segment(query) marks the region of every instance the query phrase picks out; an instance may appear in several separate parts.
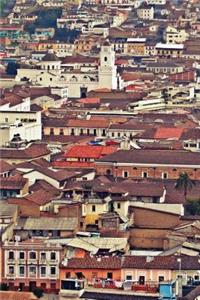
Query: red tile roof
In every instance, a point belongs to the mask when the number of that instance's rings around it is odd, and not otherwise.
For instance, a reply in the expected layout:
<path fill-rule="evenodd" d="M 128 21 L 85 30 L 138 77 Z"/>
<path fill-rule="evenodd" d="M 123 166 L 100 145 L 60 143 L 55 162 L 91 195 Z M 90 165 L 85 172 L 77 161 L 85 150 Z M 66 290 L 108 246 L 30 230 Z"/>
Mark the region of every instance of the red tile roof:
<path fill-rule="evenodd" d="M 1 159 L 0 160 L 0 173 L 2 173 L 10 171 L 14 169 L 15 167 L 11 165 L 5 161 Z"/>
<path fill-rule="evenodd" d="M 46 155 L 50 154 L 50 151 L 48 149 L 46 144 L 39 144 L 33 143 L 26 148 L 21 149 L 5 148 L 1 148 L 0 150 L 0 154 L 1 158 L 6 159 L 22 159 L 22 160 L 38 158 Z"/>
<path fill-rule="evenodd" d="M 99 120 L 101 121 L 94 120 L 96 121 L 90 120 L 86 120 L 76 119 L 72 119 L 74 120 L 69 120 L 67 124 L 68 127 L 73 127 L 90 128 L 107 128 L 109 125 L 109 121 L 107 120 Z"/>
<path fill-rule="evenodd" d="M 23 188 L 28 181 L 28 179 L 24 178 L 23 177 L 19 175 L 14 175 L 16 176 L 5 177 L 1 177 L 0 184 L 0 189 L 9 190 L 18 190 Z"/>
<path fill-rule="evenodd" d="M 141 269 L 151 269 L 172 270 L 179 270 L 180 265 L 178 261 L 179 256 L 159 256 L 153 257 L 149 262 L 146 256 L 124 256 L 122 264 L 122 268 Z M 199 259 L 198 257 L 186 256 L 181 256 L 181 266 L 182 270 L 196 270 L 200 269 L 200 264 Z"/>
<path fill-rule="evenodd" d="M 82 258 L 73 258 L 68 260 L 68 263 L 67 268 L 74 269 L 108 269 L 106 270 L 115 269 L 121 269 L 121 259 L 118 257 L 105 257 L 99 258 L 87 256 L 88 257 Z"/>
<path fill-rule="evenodd" d="M 94 98 L 83 98 L 77 101 L 80 103 L 87 104 L 96 104 L 100 103 L 100 98 L 96 98 L 98 97 Z"/>
<path fill-rule="evenodd" d="M 117 151 L 117 146 L 99 146 L 81 145 L 76 145 L 74 146 L 66 152 L 64 156 L 67 158 L 90 158 L 97 159 L 105 155 L 110 154 L 116 151 Z"/>
<path fill-rule="evenodd" d="M 30 300 L 37 299 L 37 297 L 32 294 L 34 293 L 27 292 L 11 291 L 0 291 L 0 299 L 3 300 Z"/>
<path fill-rule="evenodd" d="M 158 129 L 157 127 L 154 137 L 156 139 L 169 139 L 171 138 L 175 139 L 173 138 L 179 139 L 181 136 L 184 130 L 183 128 L 167 128 L 159 127 Z"/>

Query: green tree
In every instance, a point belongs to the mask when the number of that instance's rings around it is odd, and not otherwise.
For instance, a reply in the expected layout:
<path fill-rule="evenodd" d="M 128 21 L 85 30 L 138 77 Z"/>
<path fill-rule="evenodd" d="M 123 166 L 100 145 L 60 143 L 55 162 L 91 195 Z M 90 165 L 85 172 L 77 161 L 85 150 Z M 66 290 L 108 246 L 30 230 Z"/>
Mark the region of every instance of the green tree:
<path fill-rule="evenodd" d="M 186 207 L 187 214 L 188 212 L 191 215 L 200 215 L 200 197 L 199 200 L 188 200 L 188 201 L 185 207 Z"/>
<path fill-rule="evenodd" d="M 186 199 L 188 191 L 192 189 L 195 185 L 195 181 L 191 180 L 187 172 L 184 172 L 180 173 L 179 177 L 176 182 L 175 184 L 175 188 L 178 190 L 183 191 L 185 199 Z"/>

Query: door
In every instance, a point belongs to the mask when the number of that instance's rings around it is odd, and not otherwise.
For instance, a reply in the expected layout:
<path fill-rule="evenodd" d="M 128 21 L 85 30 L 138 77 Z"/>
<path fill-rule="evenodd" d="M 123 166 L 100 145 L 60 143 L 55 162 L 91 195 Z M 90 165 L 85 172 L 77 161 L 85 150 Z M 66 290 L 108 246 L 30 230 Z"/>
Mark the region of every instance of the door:
<path fill-rule="evenodd" d="M 36 282 L 34 281 L 30 281 L 29 286 L 29 291 L 33 292 L 32 291 L 36 288 Z"/>

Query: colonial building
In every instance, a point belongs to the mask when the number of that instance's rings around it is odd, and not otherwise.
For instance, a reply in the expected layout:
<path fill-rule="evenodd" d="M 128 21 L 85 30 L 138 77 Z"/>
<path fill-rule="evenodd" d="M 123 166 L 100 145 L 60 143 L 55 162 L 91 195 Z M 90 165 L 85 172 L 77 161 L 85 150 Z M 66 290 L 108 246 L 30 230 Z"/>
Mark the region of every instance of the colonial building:
<path fill-rule="evenodd" d="M 8 285 L 10 290 L 17 290 L 19 289 L 24 291 L 33 290 L 37 287 L 41 287 L 44 291 L 49 292 L 54 292 L 58 291 L 59 287 L 59 264 L 61 260 L 61 253 L 62 247 L 58 245 L 48 243 L 41 240 L 33 239 L 29 240 L 14 242 L 5 242 L 2 247 L 3 255 L 3 271 L 2 282 Z"/>
<path fill-rule="evenodd" d="M 166 150 L 143 150 L 120 150 L 112 154 L 100 159 L 96 161 L 96 165 L 97 173 L 103 175 L 107 174 L 111 174 L 118 177 L 130 177 L 134 178 L 138 177 L 147 178 L 153 178 L 174 179 L 178 178 L 181 172 L 187 172 L 192 179 L 200 179 L 200 158 L 198 153 L 193 153 L 184 151 Z"/>
<path fill-rule="evenodd" d="M 101 48 L 100 57 L 100 64 L 95 70 L 85 71 L 80 69 L 76 69 L 70 70 L 62 68 L 61 64 L 61 60 L 52 53 L 47 53 L 39 63 L 38 61 L 38 68 L 30 69 L 22 68 L 18 69 L 18 72 L 16 78 L 17 81 L 26 80 L 30 80 L 32 83 L 44 86 L 57 87 L 68 87 L 68 96 L 73 98 L 84 97 L 88 91 L 93 90 L 100 88 L 104 88 L 116 90 L 120 84 L 120 79 L 117 74 L 117 68 L 115 65 L 115 53 L 111 45 L 106 41 Z"/>

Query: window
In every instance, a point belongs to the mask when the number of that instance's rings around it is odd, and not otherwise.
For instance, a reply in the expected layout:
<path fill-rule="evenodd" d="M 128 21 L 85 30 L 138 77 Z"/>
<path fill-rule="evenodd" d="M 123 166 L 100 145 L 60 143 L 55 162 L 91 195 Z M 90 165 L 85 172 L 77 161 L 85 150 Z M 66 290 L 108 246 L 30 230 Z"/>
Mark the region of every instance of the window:
<path fill-rule="evenodd" d="M 144 285 L 145 283 L 145 276 L 139 276 L 139 284 Z"/>
<path fill-rule="evenodd" d="M 60 135 L 64 135 L 64 129 L 62 127 L 60 130 Z"/>
<path fill-rule="evenodd" d="M 14 274 L 14 266 L 9 266 L 9 270 L 8 268 L 9 272 L 9 274 L 12 275 Z"/>
<path fill-rule="evenodd" d="M 117 208 L 120 209 L 121 208 L 121 204 L 119 203 L 117 203 Z"/>
<path fill-rule="evenodd" d="M 158 279 L 159 283 L 160 282 L 164 281 L 164 276 L 159 276 Z"/>
<path fill-rule="evenodd" d="M 9 251 L 9 253 L 8 257 L 10 260 L 14 259 L 14 251 Z"/>
<path fill-rule="evenodd" d="M 104 57 L 104 62 L 107 62 L 108 60 L 108 58 L 106 57 Z"/>
<path fill-rule="evenodd" d="M 25 253 L 21 251 L 20 251 L 19 255 L 19 259 L 25 259 Z"/>
<path fill-rule="evenodd" d="M 143 172 L 142 175 L 143 178 L 148 178 L 148 173 L 147 172 Z"/>
<path fill-rule="evenodd" d="M 66 272 L 65 274 L 65 278 L 70 278 L 71 277 L 71 273 L 70 272 Z"/>
<path fill-rule="evenodd" d="M 34 266 L 30 266 L 29 269 L 29 275 L 31 276 L 35 276 L 36 274 L 36 267 Z"/>
<path fill-rule="evenodd" d="M 126 171 L 123 172 L 123 177 L 126 178 L 129 176 L 129 173 Z"/>
<path fill-rule="evenodd" d="M 74 129 L 73 127 L 71 130 L 71 135 L 74 135 L 75 134 Z"/>
<path fill-rule="evenodd" d="M 25 275 L 25 267 L 24 266 L 20 266 L 19 269 L 19 273 L 20 277 L 26 276 Z"/>
<path fill-rule="evenodd" d="M 51 252 L 50 257 L 51 260 L 56 260 L 56 253 L 55 252 Z"/>
<path fill-rule="evenodd" d="M 29 253 L 29 259 L 36 259 L 36 252 L 32 251 Z"/>
<path fill-rule="evenodd" d="M 54 135 L 54 128 L 50 128 L 50 135 Z"/>
<path fill-rule="evenodd" d="M 51 267 L 50 270 L 50 274 L 52 275 L 56 275 L 56 267 Z"/>
<path fill-rule="evenodd" d="M 162 179 L 167 179 L 168 177 L 168 173 L 167 172 L 163 172 L 162 175 Z"/>
<path fill-rule="evenodd" d="M 46 258 L 46 253 L 44 252 L 42 252 L 40 256 L 42 260 L 45 260 Z"/>
<path fill-rule="evenodd" d="M 130 280 L 131 282 L 132 278 L 132 275 L 126 275 L 126 280 Z"/>
<path fill-rule="evenodd" d="M 45 277 L 46 275 L 46 267 L 44 266 L 43 265 L 40 269 L 40 273 L 41 277 Z"/>
<path fill-rule="evenodd" d="M 108 272 L 107 275 L 107 279 L 112 279 L 113 277 L 113 273 L 112 272 Z"/>
<path fill-rule="evenodd" d="M 92 212 L 95 212 L 96 210 L 96 206 L 94 205 L 92 205 Z"/>
<path fill-rule="evenodd" d="M 83 129 L 81 127 L 80 131 L 80 135 L 83 135 Z"/>

